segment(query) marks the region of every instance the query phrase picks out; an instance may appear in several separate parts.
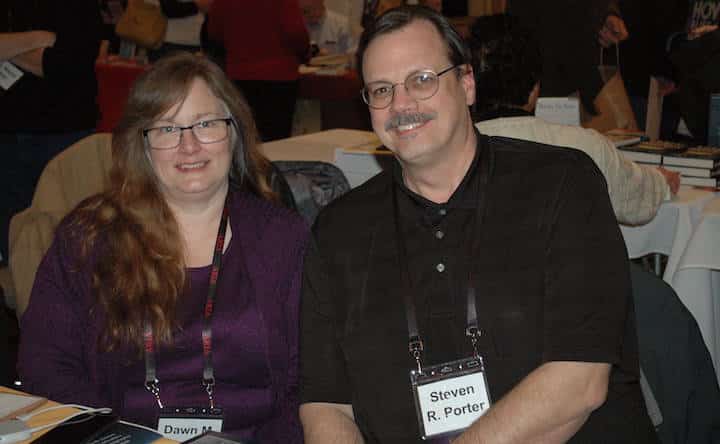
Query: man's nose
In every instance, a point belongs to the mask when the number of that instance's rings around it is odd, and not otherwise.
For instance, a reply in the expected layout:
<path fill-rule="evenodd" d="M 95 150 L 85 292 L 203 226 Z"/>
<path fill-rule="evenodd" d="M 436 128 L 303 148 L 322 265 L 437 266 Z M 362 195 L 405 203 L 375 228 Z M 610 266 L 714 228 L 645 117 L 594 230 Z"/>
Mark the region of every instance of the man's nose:
<path fill-rule="evenodd" d="M 391 107 L 393 111 L 402 111 L 410 109 L 415 109 L 417 106 L 417 100 L 410 95 L 407 90 L 404 84 L 399 84 L 395 86 L 393 92 L 393 96 L 391 102 Z"/>

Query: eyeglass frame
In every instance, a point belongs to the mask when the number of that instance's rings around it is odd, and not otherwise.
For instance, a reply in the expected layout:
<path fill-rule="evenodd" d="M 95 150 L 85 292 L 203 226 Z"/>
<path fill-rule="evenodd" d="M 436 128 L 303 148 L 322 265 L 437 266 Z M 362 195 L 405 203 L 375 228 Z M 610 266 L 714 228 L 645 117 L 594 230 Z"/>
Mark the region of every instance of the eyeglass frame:
<path fill-rule="evenodd" d="M 148 145 L 151 149 L 159 151 L 167 151 L 175 149 L 181 145 L 184 131 L 189 129 L 198 143 L 203 144 L 207 144 L 220 142 L 226 140 L 230 133 L 228 130 L 224 138 L 210 142 L 203 142 L 198 138 L 193 129 L 198 125 L 209 122 L 224 121 L 227 129 L 230 125 L 236 126 L 235 119 L 231 117 L 226 117 L 224 118 L 218 118 L 203 120 L 188 126 L 183 126 L 169 125 L 153 127 L 142 130 L 142 134 Z M 179 132 L 178 142 L 175 146 L 167 148 L 158 148 L 151 145 L 148 135 L 149 131 L 165 128 L 170 127 L 177 129 Z"/>
<path fill-rule="evenodd" d="M 427 100 L 433 97 L 439 91 L 439 80 L 442 75 L 455 69 L 463 66 L 465 64 L 456 64 L 458 65 L 453 65 L 438 72 L 430 69 L 426 69 L 413 72 L 406 77 L 403 82 L 399 82 L 395 83 L 379 81 L 369 83 L 387 83 L 391 86 L 392 93 L 386 106 L 378 107 L 372 106 L 369 101 L 367 88 L 369 84 L 365 86 L 361 89 L 361 95 L 363 100 L 369 108 L 376 109 L 384 109 L 390 106 L 394 98 L 395 90 L 396 86 L 401 85 L 405 86 L 405 91 L 410 94 L 408 89 L 406 83 L 410 78 L 421 73 L 431 73 L 438 78 L 438 82 L 435 91 L 427 97 L 421 98 L 412 98 L 416 100 Z"/>

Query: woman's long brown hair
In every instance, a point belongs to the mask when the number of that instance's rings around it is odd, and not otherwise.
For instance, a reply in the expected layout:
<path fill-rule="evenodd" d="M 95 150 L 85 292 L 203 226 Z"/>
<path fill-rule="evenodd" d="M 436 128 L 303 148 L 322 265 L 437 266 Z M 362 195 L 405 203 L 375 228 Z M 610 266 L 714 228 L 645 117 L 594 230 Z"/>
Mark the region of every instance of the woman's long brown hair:
<path fill-rule="evenodd" d="M 204 57 L 182 53 L 161 60 L 139 78 L 132 89 L 121 120 L 113 133 L 112 149 L 113 164 L 110 171 L 109 187 L 105 192 L 86 201 L 76 210 L 75 220 L 80 232 L 85 235 L 82 249 L 85 255 L 95 248 L 100 250 L 92 276 L 92 287 L 97 303 L 106 320 L 106 327 L 99 343 L 104 351 L 126 346 L 142 352 L 143 330 L 146 320 L 152 327 L 158 344 L 171 342 L 176 323 L 175 314 L 178 301 L 186 288 L 183 244 L 177 222 L 161 194 L 147 151 L 147 147 L 142 131 L 170 109 L 185 99 L 194 80 L 199 79 L 205 82 L 216 97 L 224 103 L 235 123 L 231 140 L 233 144 L 233 159 L 230 174 L 230 189 L 246 189 L 264 198 L 275 200 L 275 196 L 268 184 L 269 162 L 257 149 L 257 133 L 249 106 L 219 67 Z"/>

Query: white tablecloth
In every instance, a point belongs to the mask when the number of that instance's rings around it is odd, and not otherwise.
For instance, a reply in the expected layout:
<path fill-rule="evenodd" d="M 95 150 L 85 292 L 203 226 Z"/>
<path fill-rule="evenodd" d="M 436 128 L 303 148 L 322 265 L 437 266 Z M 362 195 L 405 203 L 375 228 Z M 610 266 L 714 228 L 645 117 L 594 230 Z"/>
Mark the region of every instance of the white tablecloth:
<path fill-rule="evenodd" d="M 630 258 L 640 257 L 652 253 L 661 253 L 669 256 L 663 279 L 673 287 L 681 300 L 696 319 L 715 366 L 717 378 L 720 383 L 720 194 L 705 190 L 683 187 L 673 201 L 664 203 L 655 218 L 647 225 L 636 227 L 621 227 Z"/>
<path fill-rule="evenodd" d="M 343 149 L 374 142 L 379 143 L 377 137 L 373 132 L 347 129 L 334 129 L 270 142 L 261 145 L 261 149 L 271 161 L 280 160 L 299 160 L 310 161 L 317 160 L 335 164 L 342 170 L 352 187 L 357 186 L 376 174 L 381 170 L 380 166 L 372 156 L 358 156 L 354 159 L 350 159 L 346 156 L 339 155 Z"/>

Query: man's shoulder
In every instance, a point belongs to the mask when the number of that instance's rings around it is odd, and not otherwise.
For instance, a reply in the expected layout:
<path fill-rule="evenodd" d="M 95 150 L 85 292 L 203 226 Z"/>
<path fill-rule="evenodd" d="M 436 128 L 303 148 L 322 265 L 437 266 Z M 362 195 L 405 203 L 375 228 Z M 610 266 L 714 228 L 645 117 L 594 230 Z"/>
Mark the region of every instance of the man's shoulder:
<path fill-rule="evenodd" d="M 474 125 L 480 132 L 489 136 L 495 136 L 508 137 L 532 141 L 548 145 L 553 145 L 585 150 L 601 147 L 605 148 L 609 146 L 607 140 L 595 130 L 574 126 L 555 124 L 530 115 L 525 117 L 518 117 L 500 118 L 478 122 Z"/>
<path fill-rule="evenodd" d="M 390 196 L 390 188 L 392 184 L 392 173 L 388 171 L 382 171 L 361 185 L 351 190 L 341 197 L 333 201 L 321 211 L 315 223 L 316 230 L 334 226 L 350 227 L 383 212 Z"/>
<path fill-rule="evenodd" d="M 564 168 L 571 167 L 594 168 L 594 162 L 586 153 L 574 148 L 554 145 L 543 142 L 505 136 L 487 136 L 487 143 L 493 151 L 495 165 L 510 162 L 518 169 L 533 170 L 539 167 L 550 168 Z"/>

